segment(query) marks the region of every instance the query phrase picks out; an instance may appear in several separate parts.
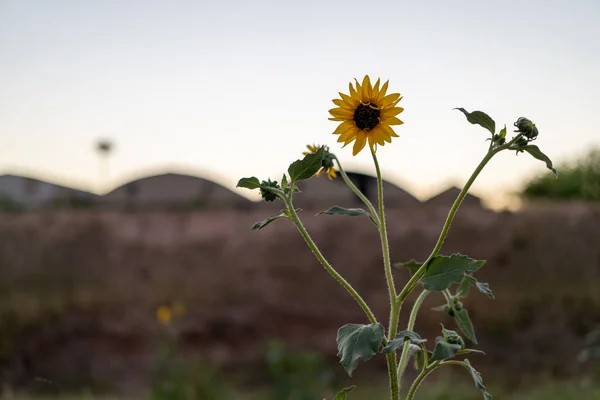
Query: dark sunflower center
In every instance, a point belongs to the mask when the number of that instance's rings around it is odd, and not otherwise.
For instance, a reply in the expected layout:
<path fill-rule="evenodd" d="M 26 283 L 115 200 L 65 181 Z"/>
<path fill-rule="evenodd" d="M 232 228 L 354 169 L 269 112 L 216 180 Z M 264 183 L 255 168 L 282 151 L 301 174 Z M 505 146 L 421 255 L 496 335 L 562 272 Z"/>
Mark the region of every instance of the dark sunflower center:
<path fill-rule="evenodd" d="M 354 121 L 356 125 L 359 129 L 367 131 L 371 130 L 376 127 L 379 122 L 380 111 L 376 107 L 373 103 L 371 106 L 359 104 L 354 113 Z"/>

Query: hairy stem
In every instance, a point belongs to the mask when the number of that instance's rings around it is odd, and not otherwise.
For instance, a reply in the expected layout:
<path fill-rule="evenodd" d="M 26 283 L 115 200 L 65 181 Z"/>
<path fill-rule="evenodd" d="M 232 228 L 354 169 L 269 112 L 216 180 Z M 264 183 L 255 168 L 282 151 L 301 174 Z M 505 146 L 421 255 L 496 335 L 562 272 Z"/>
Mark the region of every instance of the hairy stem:
<path fill-rule="evenodd" d="M 417 377 L 411 386 L 407 395 L 406 400 L 413 400 L 415 394 L 420 385 L 425 378 L 432 372 L 439 367 L 440 363 L 439 361 L 435 361 L 430 367 L 424 367 L 420 374 Z"/>
<path fill-rule="evenodd" d="M 346 173 L 341 164 L 338 158 L 334 156 L 334 158 L 337 162 L 338 168 L 343 179 L 346 184 L 352 191 L 367 207 L 370 214 L 376 223 L 379 229 L 380 227 L 380 222 L 378 213 L 371 202 L 356 186 L 349 178 Z"/>
<path fill-rule="evenodd" d="M 312 239 L 299 218 L 290 199 L 285 198 L 285 200 L 289 213 L 289 218 L 295 225 L 316 257 L 330 275 L 340 283 L 351 295 L 363 310 L 370 322 L 373 324 L 377 323 L 377 319 L 369 307 L 364 300 L 358 293 L 331 265 L 322 254 Z"/>
<path fill-rule="evenodd" d="M 425 271 L 428 263 L 436 256 L 437 256 L 443 245 L 455 216 L 464 198 L 474 182 L 489 161 L 490 161 L 494 155 L 510 146 L 515 140 L 489 151 L 476 168 L 457 197 L 450 210 L 437 242 L 428 258 L 426 260 L 410 279 L 398 296 L 398 301 L 401 302 L 405 299 L 414 288 Z"/>
<path fill-rule="evenodd" d="M 425 299 L 430 292 L 427 290 L 423 290 L 416 300 L 414 304 L 410 314 L 409 319 L 406 330 L 409 331 L 413 331 L 417 316 L 420 308 Z M 401 388 L 402 382 L 402 378 L 408 364 L 408 359 L 409 347 L 405 342 L 399 363 L 397 367 L 397 372 L 399 384 L 399 391 Z"/>
<path fill-rule="evenodd" d="M 393 340 L 397 332 L 398 321 L 400 312 L 400 304 L 396 300 L 397 295 L 393 277 L 390 256 L 385 217 L 383 194 L 383 184 L 380 167 L 374 150 L 371 146 L 371 152 L 376 170 L 378 197 L 379 219 L 379 228 L 383 257 L 386 282 L 388 287 L 390 300 L 390 320 L 388 330 L 388 341 Z M 397 360 L 395 351 L 390 354 L 386 355 L 390 382 L 390 390 L 392 400 L 399 400 L 399 390 L 398 377 L 396 371 L 396 366 Z"/>

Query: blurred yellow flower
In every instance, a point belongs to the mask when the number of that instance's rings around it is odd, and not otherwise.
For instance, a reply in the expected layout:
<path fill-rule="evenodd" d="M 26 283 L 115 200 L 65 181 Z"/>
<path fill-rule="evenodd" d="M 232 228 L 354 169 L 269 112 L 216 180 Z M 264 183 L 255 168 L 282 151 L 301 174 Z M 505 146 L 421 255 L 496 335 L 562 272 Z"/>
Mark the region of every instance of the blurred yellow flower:
<path fill-rule="evenodd" d="M 399 137 L 390 126 L 404 124 L 396 116 L 403 111 L 403 107 L 395 107 L 402 98 L 399 93 L 386 94 L 388 87 L 388 80 L 380 88 L 380 78 L 373 86 L 368 75 L 363 78 L 362 85 L 356 80 L 356 85 L 349 84 L 349 96 L 340 92 L 340 99 L 334 99 L 333 103 L 338 106 L 328 111 L 334 117 L 329 120 L 342 122 L 333 133 L 339 135 L 337 142 L 344 142 L 344 147 L 354 140 L 353 155 L 357 155 L 365 146 L 368 140 L 370 146 L 375 152 L 377 144 L 383 146 L 386 142 L 391 143 L 391 137 Z"/>
<path fill-rule="evenodd" d="M 171 322 L 173 314 L 172 309 L 167 306 L 159 306 L 156 312 L 157 319 L 160 323 L 164 325 L 168 325 Z"/>
<path fill-rule="evenodd" d="M 322 162 L 322 168 L 316 173 L 317 177 L 321 176 L 322 174 L 326 173 L 329 180 L 336 178 L 337 171 L 334 167 L 333 159 L 333 155 L 329 151 L 328 146 L 323 146 L 307 145 L 308 151 L 303 152 L 303 155 L 307 156 L 305 155 L 316 153 L 322 146 L 325 151 L 325 155 Z"/>

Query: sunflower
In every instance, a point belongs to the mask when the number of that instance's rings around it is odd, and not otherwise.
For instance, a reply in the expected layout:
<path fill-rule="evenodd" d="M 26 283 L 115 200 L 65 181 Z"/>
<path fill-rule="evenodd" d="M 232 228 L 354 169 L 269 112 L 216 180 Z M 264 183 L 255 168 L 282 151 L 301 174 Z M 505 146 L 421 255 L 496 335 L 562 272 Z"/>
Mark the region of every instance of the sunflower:
<path fill-rule="evenodd" d="M 322 161 L 322 166 L 317 173 L 317 177 L 321 176 L 322 174 L 326 173 L 329 180 L 336 178 L 337 171 L 334 167 L 333 159 L 333 155 L 329 151 L 328 146 L 323 146 L 307 145 L 308 151 L 303 152 L 303 155 L 307 155 L 316 153 L 322 146 L 326 152 Z"/>
<path fill-rule="evenodd" d="M 383 146 L 386 142 L 391 143 L 391 137 L 399 137 L 390 126 L 404 124 L 396 116 L 403 111 L 403 107 L 395 107 L 402 98 L 399 93 L 386 94 L 388 87 L 388 80 L 380 88 L 380 78 L 373 87 L 367 74 L 361 84 L 356 80 L 356 85 L 349 84 L 349 96 L 340 92 L 340 99 L 334 99 L 333 102 L 337 107 L 328 111 L 334 117 L 329 120 L 342 122 L 333 133 L 339 135 L 337 142 L 344 142 L 344 147 L 354 140 L 353 155 L 357 155 L 365 146 L 368 140 L 371 149 L 375 152 L 377 144 Z"/>

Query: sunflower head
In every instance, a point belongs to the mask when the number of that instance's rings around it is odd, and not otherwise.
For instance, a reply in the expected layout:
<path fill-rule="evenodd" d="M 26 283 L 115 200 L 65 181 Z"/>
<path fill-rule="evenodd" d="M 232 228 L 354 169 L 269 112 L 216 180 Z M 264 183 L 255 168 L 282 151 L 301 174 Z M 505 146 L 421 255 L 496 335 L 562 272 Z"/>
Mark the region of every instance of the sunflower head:
<path fill-rule="evenodd" d="M 265 201 L 270 202 L 274 201 L 277 199 L 277 195 L 269 190 L 262 188 L 265 187 L 269 187 L 277 189 L 281 189 L 277 181 L 271 181 L 270 178 L 266 181 L 262 180 L 261 184 L 260 193 L 262 197 Z"/>
<path fill-rule="evenodd" d="M 303 155 L 307 155 L 316 153 L 320 148 L 324 148 L 324 156 L 321 163 L 321 167 L 317 173 L 317 177 L 321 176 L 322 174 L 326 174 L 329 180 L 336 178 L 337 171 L 334 167 L 334 155 L 329 151 L 329 147 L 324 145 L 322 146 L 311 145 L 307 145 L 308 151 L 303 152 Z"/>
<path fill-rule="evenodd" d="M 355 80 L 355 85 L 349 83 L 349 94 L 339 93 L 340 98 L 332 101 L 337 107 L 328 111 L 332 116 L 329 120 L 341 122 L 333 133 L 339 135 L 338 141 L 345 146 L 354 141 L 353 155 L 357 155 L 365 146 L 368 141 L 371 150 L 375 151 L 377 145 L 383 146 L 386 142 L 391 143 L 391 137 L 399 137 L 390 126 L 395 125 L 400 125 L 404 123 L 396 117 L 403 111 L 403 107 L 397 107 L 398 102 L 402 99 L 399 93 L 387 94 L 388 80 L 381 87 L 379 78 L 373 86 L 368 75 L 363 78 L 362 84 Z"/>

